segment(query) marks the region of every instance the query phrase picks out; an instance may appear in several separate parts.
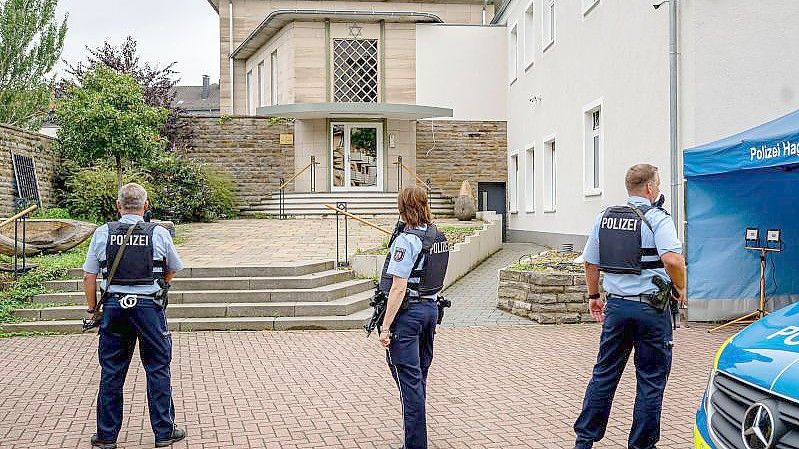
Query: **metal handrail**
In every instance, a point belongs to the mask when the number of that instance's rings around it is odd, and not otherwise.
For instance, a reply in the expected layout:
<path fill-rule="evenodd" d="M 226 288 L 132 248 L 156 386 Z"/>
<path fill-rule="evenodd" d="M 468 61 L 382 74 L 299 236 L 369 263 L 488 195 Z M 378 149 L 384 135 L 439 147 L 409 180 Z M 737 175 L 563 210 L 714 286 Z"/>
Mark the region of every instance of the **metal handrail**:
<path fill-rule="evenodd" d="M 290 178 L 284 182 L 282 177 L 280 180 L 281 183 L 278 189 L 279 201 L 279 218 L 283 219 L 287 218 L 285 211 L 285 188 L 300 175 L 310 168 L 311 169 L 310 178 L 310 191 L 315 193 L 316 183 L 315 181 L 316 175 L 315 169 L 319 162 L 317 162 L 315 156 L 310 156 L 310 163 L 297 172 Z"/>
<path fill-rule="evenodd" d="M 282 190 L 295 179 L 303 173 L 309 168 L 314 165 L 318 165 L 320 163 L 315 161 L 315 157 L 311 155 L 311 162 L 299 171 L 295 173 L 295 174 L 282 184 L 280 185 L 278 189 Z"/>
<path fill-rule="evenodd" d="M 343 209 L 331 204 L 324 204 L 325 207 L 355 220 L 361 223 L 371 227 L 386 234 L 391 234 L 391 231 L 388 230 L 367 220 L 357 216 Z"/>
<path fill-rule="evenodd" d="M 432 191 L 432 187 L 428 181 L 430 180 L 426 181 L 419 177 L 417 173 L 402 162 L 402 157 L 401 155 L 397 157 L 397 161 L 391 164 L 396 165 L 407 172 L 414 177 L 418 184 L 422 184 L 428 191 Z M 398 176 L 398 183 L 401 188 L 401 176 Z"/>
<path fill-rule="evenodd" d="M 38 205 L 34 204 L 19 212 L 13 216 L 5 220 L 0 224 L 0 229 L 6 225 L 19 219 L 38 209 Z"/>

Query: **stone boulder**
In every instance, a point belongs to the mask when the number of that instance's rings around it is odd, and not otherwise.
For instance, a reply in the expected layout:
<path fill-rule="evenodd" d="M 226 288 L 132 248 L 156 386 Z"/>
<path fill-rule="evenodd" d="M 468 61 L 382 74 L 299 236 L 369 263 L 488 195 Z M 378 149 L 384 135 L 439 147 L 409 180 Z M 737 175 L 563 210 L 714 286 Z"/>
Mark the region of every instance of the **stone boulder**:
<path fill-rule="evenodd" d="M 474 197 L 473 198 L 471 187 L 468 181 L 464 180 L 461 187 L 458 197 L 455 199 L 454 212 L 455 217 L 462 221 L 468 221 L 474 219 L 476 215 L 476 205 Z"/>

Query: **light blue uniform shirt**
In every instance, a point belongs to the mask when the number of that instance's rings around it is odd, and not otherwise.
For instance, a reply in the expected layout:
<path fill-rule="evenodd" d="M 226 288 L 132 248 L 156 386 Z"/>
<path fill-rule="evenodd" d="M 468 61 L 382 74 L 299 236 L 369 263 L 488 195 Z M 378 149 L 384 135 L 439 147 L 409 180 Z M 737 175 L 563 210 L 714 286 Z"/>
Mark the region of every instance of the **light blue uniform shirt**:
<path fill-rule="evenodd" d="M 644 215 L 653 229 L 642 223 L 641 228 L 641 243 L 643 248 L 657 248 L 658 254 L 662 257 L 666 252 L 682 253 L 682 245 L 678 238 L 676 228 L 670 216 L 659 208 L 652 208 Z M 665 269 L 643 269 L 641 275 L 604 273 L 603 286 L 606 293 L 625 296 L 654 293 L 659 289 L 651 281 L 656 275 L 666 280 L 670 279 Z M 582 257 L 586 262 L 596 265 L 600 265 L 600 251 L 599 230 L 604 211 L 596 219 L 586 244 Z M 628 205 L 645 206 L 652 204 L 645 198 L 633 196 L 628 199 Z"/>
<path fill-rule="evenodd" d="M 153 233 L 153 260 L 160 260 L 166 258 L 168 270 L 178 272 L 184 268 L 168 230 L 160 226 L 156 226 Z M 84 272 L 95 274 L 100 273 L 100 262 L 106 259 L 106 245 L 108 237 L 108 225 L 104 224 L 96 229 L 91 241 L 83 268 Z M 134 286 L 112 285 L 109 292 L 113 293 L 136 294 L 151 294 L 156 293 L 161 289 L 155 281 L 152 285 Z M 123 223 L 132 224 L 143 221 L 143 217 L 135 214 L 125 214 L 118 220 Z M 102 290 L 106 288 L 106 281 L 102 280 L 101 285 Z M 109 261 L 109 271 L 112 261 Z"/>
<path fill-rule="evenodd" d="M 422 250 L 422 241 L 417 236 L 405 233 L 400 233 L 394 241 L 390 248 L 390 261 L 387 269 L 387 273 L 404 279 L 408 279 L 409 283 L 418 283 L 420 279 L 418 277 L 410 278 L 411 273 L 414 269 L 414 263 Z M 419 297 L 418 291 L 408 289 L 408 293 L 410 297 Z M 427 224 L 414 229 L 423 230 L 427 230 Z M 424 257 L 422 257 L 417 268 L 422 267 L 424 263 Z M 430 295 L 425 297 L 435 299 L 437 295 Z"/>

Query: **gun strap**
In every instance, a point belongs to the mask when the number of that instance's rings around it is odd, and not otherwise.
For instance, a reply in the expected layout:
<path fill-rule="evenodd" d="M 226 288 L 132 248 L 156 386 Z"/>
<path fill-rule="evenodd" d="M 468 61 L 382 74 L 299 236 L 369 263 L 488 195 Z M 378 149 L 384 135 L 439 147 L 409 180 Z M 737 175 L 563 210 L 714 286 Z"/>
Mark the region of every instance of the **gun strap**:
<path fill-rule="evenodd" d="M 107 282 L 105 291 L 111 288 L 113 278 L 118 267 L 125 249 L 134 229 L 138 226 L 138 222 L 127 229 L 126 235 L 122 242 L 120 248 L 117 253 L 110 269 L 108 277 L 106 278 Z M 100 300 L 98 302 L 95 309 L 99 309 L 99 308 L 104 300 L 105 295 L 101 294 Z"/>

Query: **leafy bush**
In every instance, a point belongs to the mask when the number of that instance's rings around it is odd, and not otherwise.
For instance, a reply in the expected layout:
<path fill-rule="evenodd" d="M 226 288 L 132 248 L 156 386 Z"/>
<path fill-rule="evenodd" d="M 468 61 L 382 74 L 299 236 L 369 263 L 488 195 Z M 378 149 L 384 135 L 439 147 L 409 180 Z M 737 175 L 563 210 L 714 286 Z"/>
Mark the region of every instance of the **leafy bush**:
<path fill-rule="evenodd" d="M 148 172 L 155 182 L 151 202 L 154 216 L 159 219 L 170 220 L 177 222 L 208 221 L 232 216 L 234 212 L 233 206 L 234 200 L 233 183 L 231 178 L 207 166 L 170 153 L 163 153 L 148 164 Z"/>
<path fill-rule="evenodd" d="M 68 209 L 62 208 L 51 208 L 47 209 L 37 209 L 31 216 L 31 218 L 38 219 L 69 219 L 73 218 L 70 213 Z"/>
<path fill-rule="evenodd" d="M 118 192 L 117 181 L 117 172 L 113 169 L 101 167 L 80 169 L 66 176 L 63 205 L 72 217 L 81 217 L 98 223 L 117 219 L 116 202 Z M 147 177 L 141 174 L 126 172 L 123 178 L 125 183 L 130 182 L 137 182 L 143 185 L 146 189 L 151 190 Z"/>

